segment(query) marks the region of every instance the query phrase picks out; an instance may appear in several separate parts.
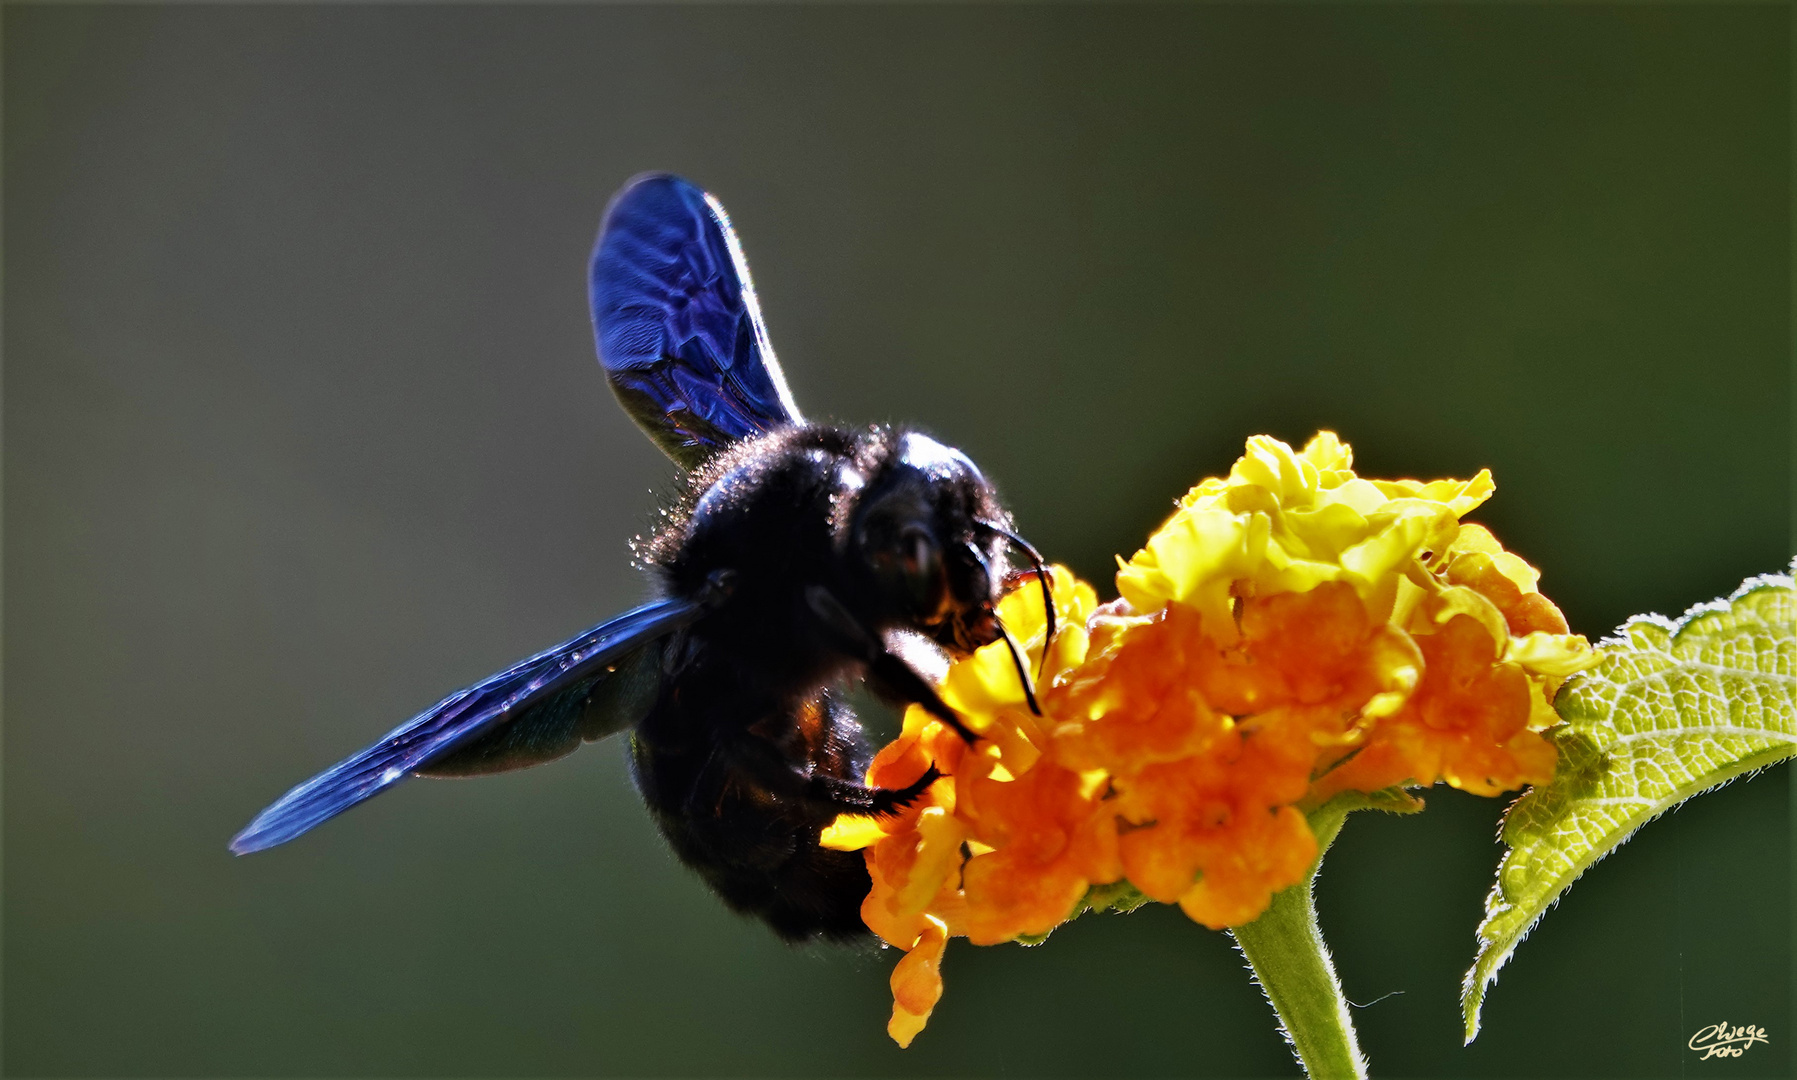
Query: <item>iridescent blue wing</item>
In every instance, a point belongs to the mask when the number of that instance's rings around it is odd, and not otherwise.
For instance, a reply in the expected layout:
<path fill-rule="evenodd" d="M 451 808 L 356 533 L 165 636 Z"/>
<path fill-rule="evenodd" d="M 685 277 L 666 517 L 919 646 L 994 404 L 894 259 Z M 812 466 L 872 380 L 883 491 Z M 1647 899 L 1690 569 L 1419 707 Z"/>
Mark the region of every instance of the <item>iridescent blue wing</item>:
<path fill-rule="evenodd" d="M 630 181 L 614 198 L 606 214 L 591 261 L 590 298 L 598 354 L 615 394 L 636 422 L 675 460 L 691 468 L 728 443 L 802 421 L 768 339 L 744 255 L 722 205 L 701 189 L 678 176 L 648 173 Z"/>
<path fill-rule="evenodd" d="M 241 855 L 285 842 L 412 775 L 469 775 L 522 767 L 562 756 L 580 745 L 633 725 L 646 710 L 659 683 L 660 640 L 692 622 L 701 608 L 685 601 L 670 599 L 645 604 L 449 697 L 393 731 L 377 743 L 288 792 L 249 823 L 229 844 L 232 851 Z"/>

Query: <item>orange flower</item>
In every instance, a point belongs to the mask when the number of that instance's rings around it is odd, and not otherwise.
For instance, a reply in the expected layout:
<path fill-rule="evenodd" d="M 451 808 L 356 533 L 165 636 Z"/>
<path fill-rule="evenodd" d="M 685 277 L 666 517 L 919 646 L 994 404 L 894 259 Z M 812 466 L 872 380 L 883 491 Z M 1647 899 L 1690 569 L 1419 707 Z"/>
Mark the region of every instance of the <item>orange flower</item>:
<path fill-rule="evenodd" d="M 1369 481 L 1353 474 L 1350 448 L 1325 431 L 1298 452 L 1270 437 L 1255 437 L 1228 477 L 1201 482 L 1116 577 L 1122 598 L 1099 608 L 1093 590 L 1056 566 L 1051 583 L 1061 630 L 1048 642 L 1039 590 L 1025 587 L 1002 598 L 998 614 L 1042 671 L 1038 693 L 1044 716 L 1032 715 L 1002 642 L 952 664 L 940 694 L 981 738 L 971 746 L 917 707 L 869 770 L 869 784 L 902 788 L 933 765 L 944 775 L 904 813 L 885 819 L 843 816 L 824 834 L 826 846 L 865 851 L 874 887 L 861 909 L 867 926 L 907 955 L 893 975 L 892 1037 L 905 1046 L 922 1028 L 941 993 L 940 961 L 952 935 L 980 944 L 1037 939 L 1082 911 L 1138 896 L 1179 905 L 1192 919 L 1218 930 L 1255 920 L 1278 891 L 1303 881 L 1318 852 L 1304 812 L 1339 792 L 1445 782 L 1484 795 L 1549 779 L 1556 754 L 1539 732 L 1556 720 L 1550 702 L 1562 679 L 1597 659 L 1536 587 L 1537 573 L 1480 527 L 1458 521 L 1493 492 L 1487 472 L 1469 481 Z"/>
<path fill-rule="evenodd" d="M 894 998 L 894 1010 L 888 1025 L 889 1034 L 903 1049 L 922 1030 L 942 993 L 939 965 L 947 943 L 947 927 L 939 920 L 931 918 L 907 954 L 895 968 L 890 981 Z"/>
<path fill-rule="evenodd" d="M 979 799 L 979 839 L 994 849 L 975 854 L 965 862 L 962 884 L 967 906 L 962 929 L 974 944 L 996 944 L 1023 936 L 1042 936 L 1068 918 L 1091 884 L 1123 877 L 1118 856 L 1117 824 L 1114 811 L 1105 804 L 1101 778 L 1089 778 L 1052 762 L 1041 761 L 1020 777 L 1007 781 L 989 775 L 974 782 Z"/>

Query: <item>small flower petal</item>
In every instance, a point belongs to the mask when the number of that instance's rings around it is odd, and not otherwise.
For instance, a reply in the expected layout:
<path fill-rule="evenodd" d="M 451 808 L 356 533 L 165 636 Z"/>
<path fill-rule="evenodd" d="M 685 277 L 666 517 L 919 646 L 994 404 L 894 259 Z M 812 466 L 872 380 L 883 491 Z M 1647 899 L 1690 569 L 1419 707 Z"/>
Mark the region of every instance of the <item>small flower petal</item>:
<path fill-rule="evenodd" d="M 869 816 L 844 814 L 840 816 L 824 829 L 819 839 L 819 846 L 831 850 L 849 851 L 863 849 L 883 838 L 886 834 L 878 819 Z"/>
<path fill-rule="evenodd" d="M 888 1027 L 889 1036 L 902 1048 L 906 1048 L 925 1025 L 929 1016 L 942 994 L 940 964 L 947 942 L 947 927 L 941 920 L 927 916 L 925 926 L 907 954 L 896 967 L 890 979 L 894 998 L 894 1008 Z"/>

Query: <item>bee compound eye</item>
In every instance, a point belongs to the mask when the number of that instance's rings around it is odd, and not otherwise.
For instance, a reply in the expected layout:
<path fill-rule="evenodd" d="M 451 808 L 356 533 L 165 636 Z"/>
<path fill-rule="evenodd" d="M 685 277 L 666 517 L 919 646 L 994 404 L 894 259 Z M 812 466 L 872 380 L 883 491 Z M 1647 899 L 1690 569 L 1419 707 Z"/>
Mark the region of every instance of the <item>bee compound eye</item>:
<path fill-rule="evenodd" d="M 944 585 L 939 545 L 927 530 L 919 525 L 912 524 L 901 531 L 896 548 L 906 593 L 914 611 L 925 617 L 934 616 L 940 606 Z"/>
<path fill-rule="evenodd" d="M 903 562 L 907 575 L 926 574 L 932 569 L 936 560 L 936 546 L 933 540 L 923 528 L 913 526 L 905 531 L 900 543 Z"/>

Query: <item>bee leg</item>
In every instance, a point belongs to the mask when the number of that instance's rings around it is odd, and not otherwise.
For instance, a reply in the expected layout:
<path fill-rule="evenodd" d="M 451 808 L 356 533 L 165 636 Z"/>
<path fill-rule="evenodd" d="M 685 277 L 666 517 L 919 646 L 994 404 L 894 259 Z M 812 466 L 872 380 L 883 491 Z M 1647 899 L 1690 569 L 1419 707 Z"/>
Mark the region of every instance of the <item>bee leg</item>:
<path fill-rule="evenodd" d="M 826 795 L 819 800 L 836 812 L 857 813 L 883 817 L 895 814 L 912 805 L 943 773 L 932 763 L 917 780 L 902 788 L 872 788 L 831 777 L 811 777 L 813 786 Z"/>
<path fill-rule="evenodd" d="M 906 808 L 943 774 L 932 764 L 916 781 L 902 788 L 872 788 L 838 777 L 804 771 L 782 755 L 774 746 L 758 736 L 746 733 L 728 743 L 725 751 L 730 764 L 746 773 L 772 795 L 801 801 L 831 814 L 846 813 L 887 816 Z"/>
<path fill-rule="evenodd" d="M 965 725 L 953 710 L 943 702 L 931 685 L 902 659 L 882 648 L 878 656 L 869 661 L 870 676 L 882 687 L 898 698 L 914 702 L 955 731 L 967 744 L 972 745 L 980 737 Z"/>
<path fill-rule="evenodd" d="M 873 795 L 871 813 L 876 816 L 889 816 L 907 807 L 923 794 L 931 785 L 944 774 L 932 763 L 917 780 L 903 788 L 893 789 L 866 789 Z"/>
<path fill-rule="evenodd" d="M 929 682 L 900 657 L 889 651 L 832 593 L 820 586 L 810 586 L 805 594 L 808 605 L 836 640 L 838 649 L 868 664 L 870 677 L 894 697 L 916 703 L 952 729 L 969 745 L 978 738 L 941 699 Z"/>

